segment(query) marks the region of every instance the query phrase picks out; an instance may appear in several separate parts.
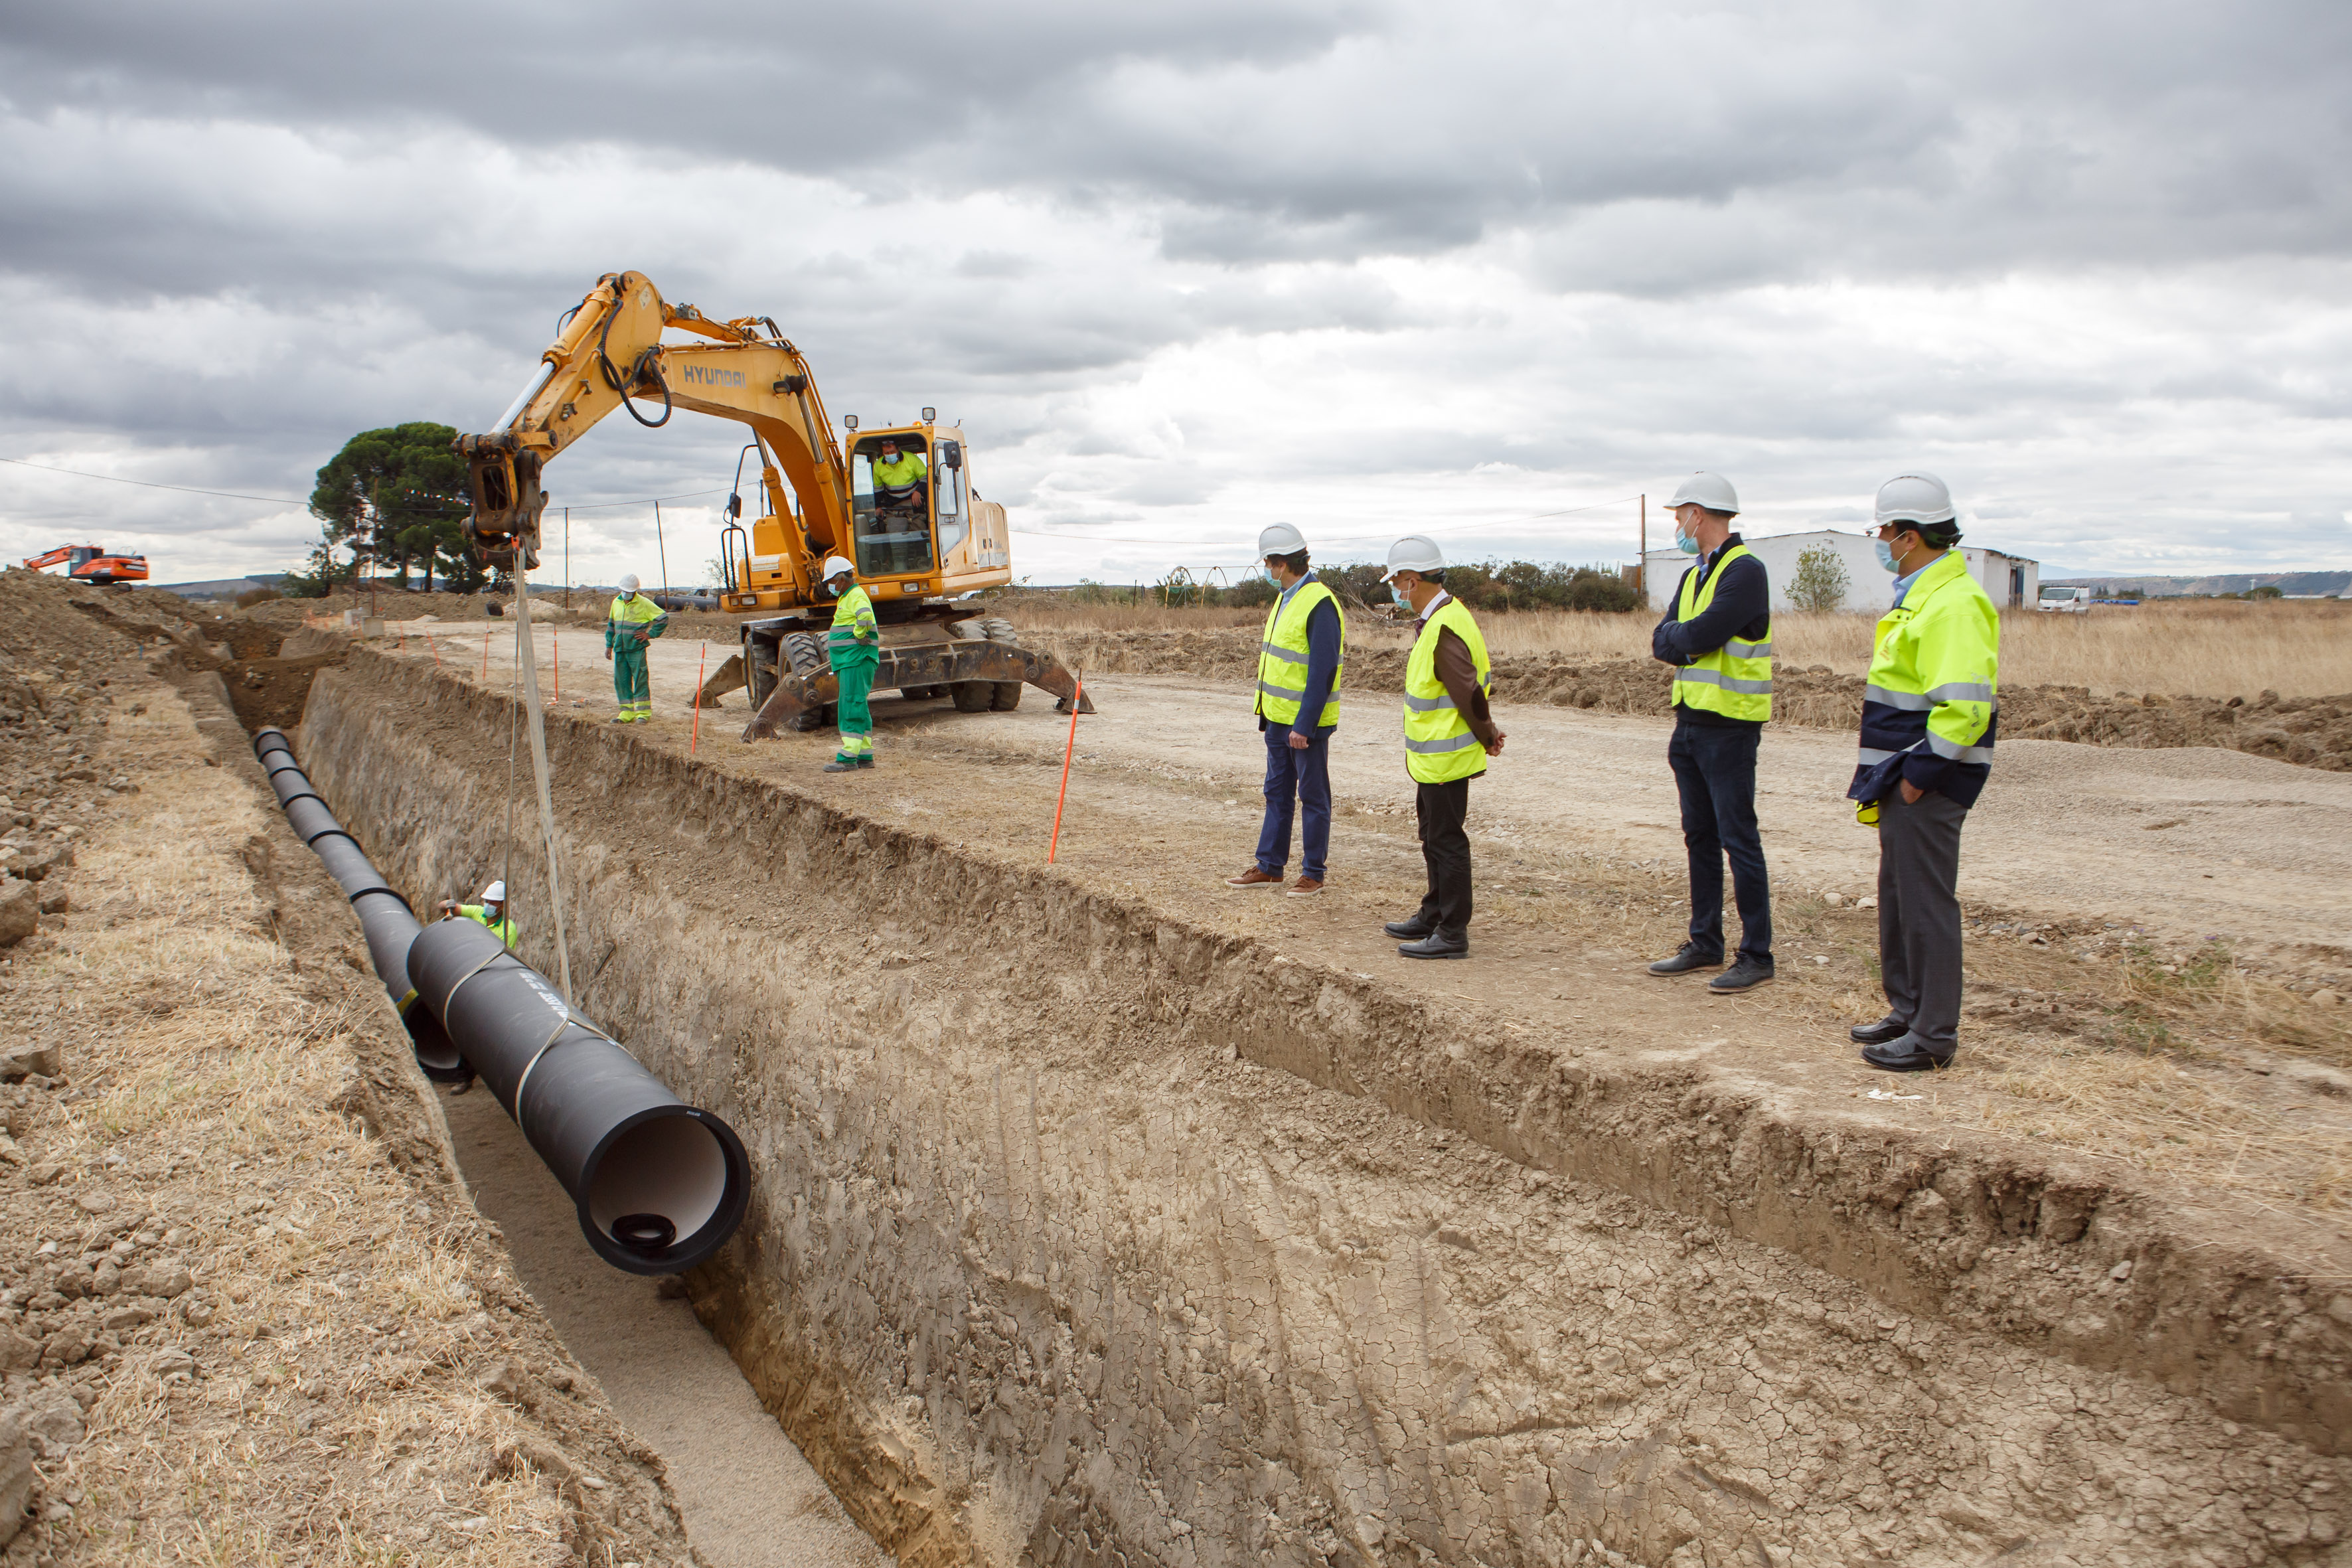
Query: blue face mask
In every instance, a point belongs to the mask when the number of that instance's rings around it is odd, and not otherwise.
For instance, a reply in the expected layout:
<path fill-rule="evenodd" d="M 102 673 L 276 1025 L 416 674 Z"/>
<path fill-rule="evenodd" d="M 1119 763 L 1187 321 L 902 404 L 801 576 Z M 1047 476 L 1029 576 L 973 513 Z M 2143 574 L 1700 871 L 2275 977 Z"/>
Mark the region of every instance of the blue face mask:
<path fill-rule="evenodd" d="M 1700 547 L 1695 539 L 1678 531 L 1675 537 L 1675 544 L 1679 551 L 1686 555 L 1698 555 Z"/>
<path fill-rule="evenodd" d="M 1900 574 L 1900 563 L 1894 552 L 1890 542 L 1881 539 L 1873 541 L 1878 561 L 1883 569 L 1891 574 Z"/>

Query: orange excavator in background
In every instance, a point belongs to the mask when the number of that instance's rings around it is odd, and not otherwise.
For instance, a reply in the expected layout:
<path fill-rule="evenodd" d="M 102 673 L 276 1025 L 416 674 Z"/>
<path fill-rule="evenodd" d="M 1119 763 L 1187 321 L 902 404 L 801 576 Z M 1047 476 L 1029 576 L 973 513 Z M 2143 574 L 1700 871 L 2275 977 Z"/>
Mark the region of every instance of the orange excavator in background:
<path fill-rule="evenodd" d="M 100 585 L 123 585 L 149 579 L 148 561 L 143 556 L 110 553 L 101 546 L 60 546 L 23 562 L 25 567 L 39 571 L 64 563 L 68 567 L 67 574 L 71 580 Z"/>
<path fill-rule="evenodd" d="M 463 532 L 486 563 L 519 573 L 537 564 L 545 496 L 541 472 L 607 414 L 625 407 L 641 426 L 660 427 L 677 408 L 740 422 L 761 458 L 760 486 L 767 509 L 744 527 L 740 493 L 730 495 L 719 548 L 726 580 L 718 603 L 725 611 L 784 611 L 740 625 L 742 664 L 756 715 L 746 740 L 826 723 L 836 689 L 824 651 L 833 609 L 823 586 L 822 563 L 833 553 L 848 558 L 873 602 L 883 644 L 874 687 L 916 700 L 950 698 L 962 712 L 1014 708 L 1024 682 L 1055 694 L 1063 711 L 1076 694 L 1074 679 L 1052 655 L 1021 648 L 1008 622 L 956 601 L 1012 581 L 1005 511 L 972 488 L 968 440 L 925 407 L 919 422 L 860 430 L 856 416 L 843 418 L 850 447 L 835 438 L 806 360 L 769 317 L 713 321 L 690 305 L 667 303 L 642 273 L 606 274 L 562 320 L 533 377 L 489 432 L 458 437 L 474 507 Z M 664 342 L 665 331 L 692 341 Z"/>

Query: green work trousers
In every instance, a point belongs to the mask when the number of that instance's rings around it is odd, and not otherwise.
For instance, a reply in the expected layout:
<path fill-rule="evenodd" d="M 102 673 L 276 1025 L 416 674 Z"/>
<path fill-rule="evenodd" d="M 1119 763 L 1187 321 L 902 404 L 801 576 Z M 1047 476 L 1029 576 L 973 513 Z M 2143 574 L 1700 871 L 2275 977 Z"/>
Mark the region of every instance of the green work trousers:
<path fill-rule="evenodd" d="M 878 667 L 878 656 L 874 650 L 863 649 L 835 655 L 835 671 L 838 681 L 837 722 L 839 736 L 838 761 L 854 762 L 872 756 L 872 722 L 868 699 Z"/>
<path fill-rule="evenodd" d="M 641 646 L 616 647 L 613 652 L 614 683 L 621 718 L 627 721 L 641 721 L 650 720 L 651 712 L 647 647 Z"/>

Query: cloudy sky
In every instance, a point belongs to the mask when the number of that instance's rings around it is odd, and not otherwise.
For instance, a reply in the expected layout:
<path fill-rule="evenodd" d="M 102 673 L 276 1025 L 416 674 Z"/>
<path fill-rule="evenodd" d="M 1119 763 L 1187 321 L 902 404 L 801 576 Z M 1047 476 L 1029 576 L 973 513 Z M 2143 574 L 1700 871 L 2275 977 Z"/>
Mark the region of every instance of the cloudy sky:
<path fill-rule="evenodd" d="M 1242 567 L 1265 521 L 1296 521 L 1327 556 L 1373 557 L 1397 531 L 1429 530 L 1463 557 L 1630 560 L 1637 508 L 1701 466 L 1735 479 L 1753 533 L 1855 521 L 1882 478 L 1923 465 L 1954 484 L 1975 541 L 2072 569 L 2156 572 L 2352 566 L 2352 7 L 2338 0 L 1721 5 L 1232 0 L 1108 6 L 1050 0 L 961 7 L 548 5 L 123 4 L 10 7 L 0 22 L 0 296 L 12 370 L 1 384 L 0 545 L 12 558 L 70 538 L 146 551 L 163 582 L 284 567 L 301 557 L 313 473 L 354 430 L 418 418 L 483 428 L 523 382 L 562 311 L 604 271 L 633 268 L 712 315 L 772 314 L 812 358 L 831 408 L 878 424 L 931 404 L 967 427 L 978 488 L 1012 510 L 1017 572 L 1043 583 Z M 602 504 L 669 495 L 669 575 L 698 579 L 739 442 L 734 427 L 686 416 L 657 432 L 613 417 L 550 473 L 583 581 L 655 571 L 652 508 Z M 45 473 L 26 463 L 264 497 L 224 500 Z"/>

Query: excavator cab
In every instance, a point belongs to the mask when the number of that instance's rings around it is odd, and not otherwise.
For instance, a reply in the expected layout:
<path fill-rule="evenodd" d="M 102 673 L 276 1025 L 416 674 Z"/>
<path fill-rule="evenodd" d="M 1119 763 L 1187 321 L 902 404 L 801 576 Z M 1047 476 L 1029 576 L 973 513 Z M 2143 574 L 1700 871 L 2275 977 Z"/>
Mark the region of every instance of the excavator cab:
<path fill-rule="evenodd" d="M 930 574 L 937 569 L 938 553 L 932 523 L 933 498 L 943 489 L 927 433 L 919 430 L 873 433 L 857 437 L 850 453 L 852 542 L 860 579 Z"/>

